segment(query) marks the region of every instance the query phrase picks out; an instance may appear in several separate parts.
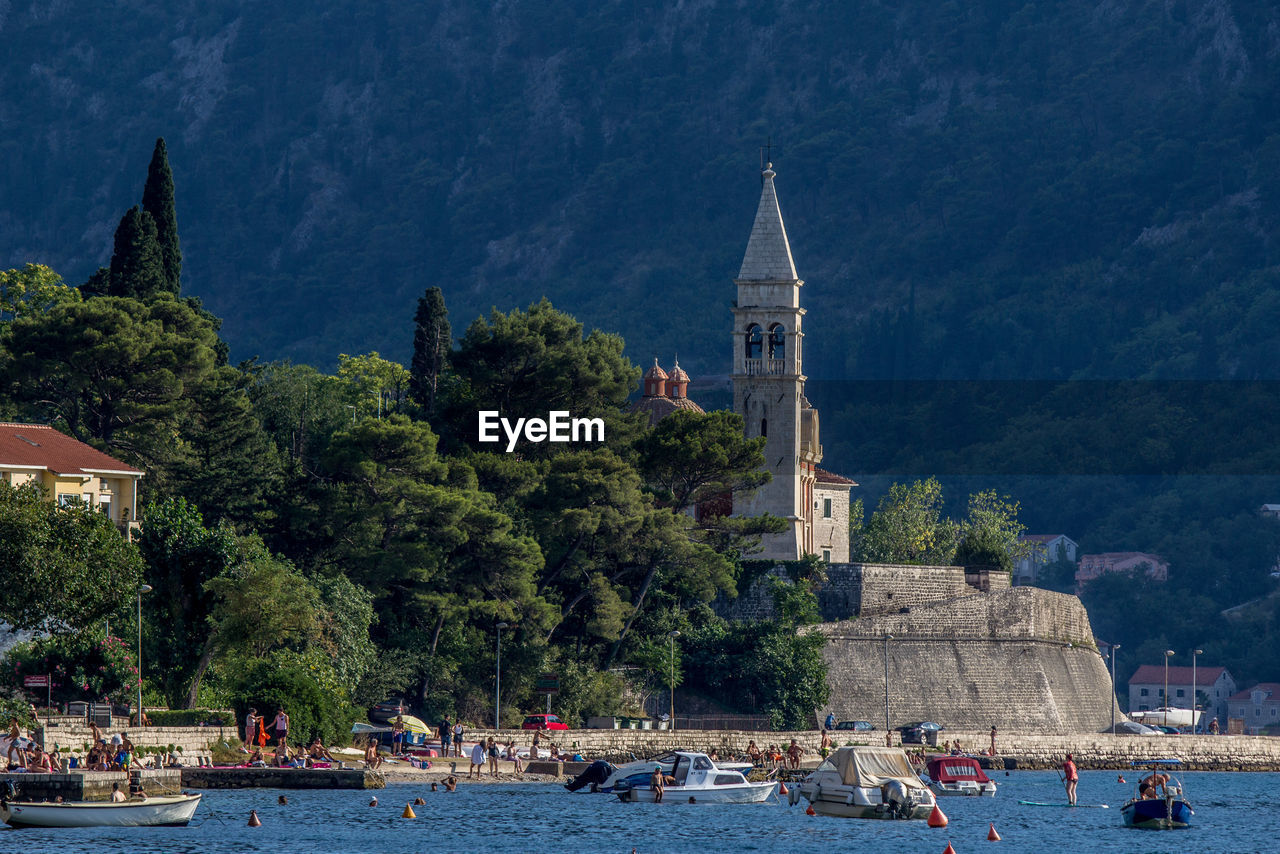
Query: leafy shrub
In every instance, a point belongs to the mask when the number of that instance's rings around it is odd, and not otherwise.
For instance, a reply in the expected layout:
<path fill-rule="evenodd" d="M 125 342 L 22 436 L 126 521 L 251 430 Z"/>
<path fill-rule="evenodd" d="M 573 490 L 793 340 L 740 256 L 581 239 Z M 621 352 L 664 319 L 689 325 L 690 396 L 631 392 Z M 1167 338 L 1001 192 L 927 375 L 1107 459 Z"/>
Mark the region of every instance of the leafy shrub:
<path fill-rule="evenodd" d="M 149 711 L 148 716 L 154 726 L 198 726 L 202 724 L 214 726 L 234 726 L 236 719 L 234 711 L 227 709 L 222 710 L 200 709 L 165 710 Z"/>
<path fill-rule="evenodd" d="M 117 703 L 127 706 L 139 686 L 139 677 L 134 654 L 126 641 L 114 636 L 96 639 L 81 634 L 43 637 L 16 647 L 10 651 L 3 670 L 4 680 L 14 687 L 22 687 L 23 676 L 51 674 L 53 678 L 52 700 L 56 703 L 79 701 L 100 701 L 104 696 Z"/>
<path fill-rule="evenodd" d="M 232 686 L 233 702 L 237 720 L 241 720 L 250 708 L 257 708 L 269 724 L 278 709 L 283 708 L 290 718 L 290 742 L 310 741 L 318 735 L 327 743 L 347 741 L 356 713 L 347 698 L 346 690 L 332 680 L 332 672 L 318 656 L 301 656 L 283 653 L 270 658 L 250 659 L 239 671 Z"/>

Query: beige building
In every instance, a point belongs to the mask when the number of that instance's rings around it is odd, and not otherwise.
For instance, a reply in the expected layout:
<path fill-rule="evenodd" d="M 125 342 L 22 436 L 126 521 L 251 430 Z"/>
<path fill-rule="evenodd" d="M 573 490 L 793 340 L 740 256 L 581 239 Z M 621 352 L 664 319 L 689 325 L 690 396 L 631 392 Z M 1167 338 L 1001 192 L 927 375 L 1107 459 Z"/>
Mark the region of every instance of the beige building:
<path fill-rule="evenodd" d="M 34 482 L 41 486 L 50 499 L 61 506 L 80 503 L 103 512 L 130 538 L 137 525 L 137 486 L 144 473 L 46 425 L 0 422 L 0 480 L 15 487 Z"/>
<path fill-rule="evenodd" d="M 818 465 L 822 460 L 818 413 L 806 397 L 802 358 L 804 309 L 799 305 L 802 280 L 798 278 L 774 186 L 775 173 L 771 164 L 761 173 L 762 193 L 738 278 L 734 314 L 732 380 L 735 412 L 743 416 L 747 437 L 765 437 L 766 465 L 772 475 L 772 481 L 734 504 L 734 513 L 747 516 L 771 513 L 790 522 L 787 532 L 764 537 L 759 557 L 792 561 L 810 553 L 828 556 L 831 561 L 848 561 L 848 489 L 855 484 L 839 476 L 820 482 Z M 844 525 L 833 523 L 843 506 Z"/>

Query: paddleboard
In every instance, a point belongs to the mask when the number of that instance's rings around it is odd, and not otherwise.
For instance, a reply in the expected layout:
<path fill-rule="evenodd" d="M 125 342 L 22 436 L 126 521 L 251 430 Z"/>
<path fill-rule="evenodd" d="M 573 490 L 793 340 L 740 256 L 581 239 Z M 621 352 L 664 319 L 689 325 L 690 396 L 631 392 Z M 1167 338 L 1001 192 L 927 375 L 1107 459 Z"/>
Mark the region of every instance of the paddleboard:
<path fill-rule="evenodd" d="M 1026 800 L 1019 800 L 1018 803 L 1024 805 L 1054 807 L 1073 807 L 1073 805 L 1062 802 L 1038 802 Z M 1076 804 L 1073 808 L 1109 808 L 1108 804 Z"/>

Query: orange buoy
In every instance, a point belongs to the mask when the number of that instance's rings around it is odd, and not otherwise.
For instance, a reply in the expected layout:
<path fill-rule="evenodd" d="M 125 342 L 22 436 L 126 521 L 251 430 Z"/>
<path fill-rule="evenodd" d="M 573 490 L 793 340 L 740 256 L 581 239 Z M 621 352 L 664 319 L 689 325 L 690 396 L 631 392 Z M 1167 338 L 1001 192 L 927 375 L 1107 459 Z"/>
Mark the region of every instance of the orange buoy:
<path fill-rule="evenodd" d="M 950 841 L 949 840 L 947 846 L 944 850 L 943 854 L 956 854 L 956 853 Z"/>
<path fill-rule="evenodd" d="M 416 818 L 416 814 L 414 812 L 410 803 L 406 802 L 405 808 L 402 814 L 402 818 L 411 819 Z"/>
<path fill-rule="evenodd" d="M 251 812 L 247 824 L 250 827 L 261 827 L 261 822 L 255 810 L 251 810 Z"/>
<path fill-rule="evenodd" d="M 816 812 L 811 803 L 805 810 L 805 814 L 812 816 L 816 815 Z"/>
<path fill-rule="evenodd" d="M 947 817 L 941 810 L 936 803 L 927 821 L 928 826 L 934 828 L 943 828 L 947 826 L 949 822 Z"/>
<path fill-rule="evenodd" d="M 784 782 L 780 782 L 778 792 L 779 796 L 786 796 L 789 792 Z"/>
<path fill-rule="evenodd" d="M 1001 837 L 995 829 L 993 823 L 989 823 L 989 832 L 987 837 L 988 841 L 1000 841 Z"/>

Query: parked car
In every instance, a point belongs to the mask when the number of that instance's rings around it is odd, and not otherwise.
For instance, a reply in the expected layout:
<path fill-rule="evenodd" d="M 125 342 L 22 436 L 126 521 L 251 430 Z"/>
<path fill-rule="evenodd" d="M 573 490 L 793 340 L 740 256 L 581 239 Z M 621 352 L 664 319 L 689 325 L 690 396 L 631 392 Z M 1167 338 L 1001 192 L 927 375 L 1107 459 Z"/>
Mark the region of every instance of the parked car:
<path fill-rule="evenodd" d="M 896 728 L 900 735 L 903 744 L 924 744 L 927 738 L 926 733 L 933 732 L 940 732 L 946 728 L 934 722 L 924 721 L 922 722 L 914 722 L 902 725 Z"/>
<path fill-rule="evenodd" d="M 568 730 L 569 726 L 553 714 L 532 714 L 525 717 L 521 729 L 530 730 Z"/>
<path fill-rule="evenodd" d="M 859 720 L 838 721 L 835 726 L 835 730 L 871 731 L 876 729 L 869 721 Z"/>
<path fill-rule="evenodd" d="M 374 706 L 369 713 L 370 721 L 387 723 L 393 720 L 396 716 L 409 714 L 409 709 L 406 703 L 400 699 L 389 699 Z"/>

